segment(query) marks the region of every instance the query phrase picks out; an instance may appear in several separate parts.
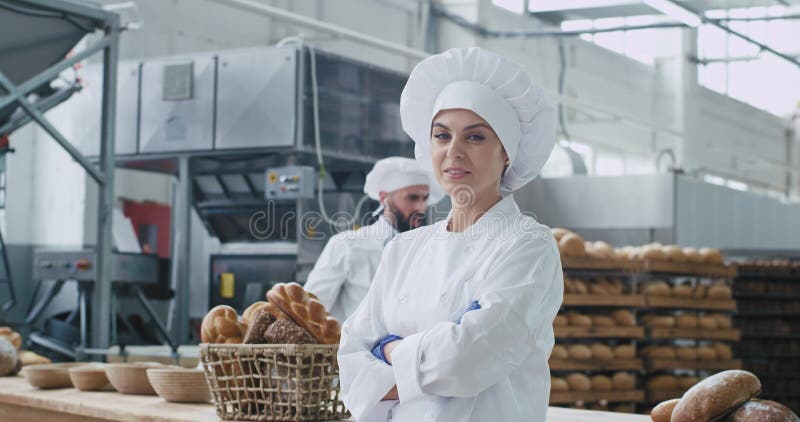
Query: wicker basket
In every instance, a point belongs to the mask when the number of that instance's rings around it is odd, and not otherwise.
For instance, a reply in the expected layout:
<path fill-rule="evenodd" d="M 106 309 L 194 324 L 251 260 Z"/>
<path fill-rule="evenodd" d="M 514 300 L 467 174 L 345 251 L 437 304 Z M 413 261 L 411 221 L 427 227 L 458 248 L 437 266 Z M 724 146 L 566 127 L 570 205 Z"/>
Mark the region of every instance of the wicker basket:
<path fill-rule="evenodd" d="M 351 417 L 339 398 L 338 369 L 336 358 L 338 345 L 200 344 L 201 359 L 218 416 L 223 420 L 272 421 L 323 421 L 345 419 Z"/>

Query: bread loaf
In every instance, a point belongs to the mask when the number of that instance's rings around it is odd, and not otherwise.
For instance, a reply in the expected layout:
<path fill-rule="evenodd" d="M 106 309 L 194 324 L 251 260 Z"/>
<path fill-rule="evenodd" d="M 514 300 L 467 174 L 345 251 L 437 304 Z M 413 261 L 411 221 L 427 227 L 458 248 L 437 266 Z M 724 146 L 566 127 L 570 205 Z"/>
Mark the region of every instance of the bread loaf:
<path fill-rule="evenodd" d="M 563 228 L 552 228 L 551 231 L 556 241 L 557 242 L 558 242 L 566 235 L 572 233 L 571 231 Z"/>
<path fill-rule="evenodd" d="M 597 343 L 590 346 L 591 353 L 593 358 L 601 361 L 610 360 L 614 358 L 614 354 L 610 346 L 603 344 Z"/>
<path fill-rule="evenodd" d="M 719 342 L 714 342 L 711 346 L 716 353 L 716 358 L 720 360 L 729 360 L 733 359 L 733 353 L 731 348 L 729 345 Z"/>
<path fill-rule="evenodd" d="M 569 358 L 569 354 L 566 348 L 562 345 L 555 345 L 551 353 L 550 359 L 561 360 L 565 360 Z"/>
<path fill-rule="evenodd" d="M 265 335 L 267 329 L 272 323 L 276 321 L 276 318 L 262 307 L 255 315 L 248 315 L 248 317 L 251 321 L 248 325 L 245 335 L 243 339 L 243 343 L 248 344 L 265 344 L 269 342 L 266 338 Z"/>
<path fill-rule="evenodd" d="M 717 319 L 709 315 L 705 315 L 698 318 L 698 327 L 700 328 L 713 330 L 718 328 Z"/>
<path fill-rule="evenodd" d="M 675 348 L 671 346 L 646 346 L 642 351 L 643 355 L 650 359 L 667 360 L 674 360 L 677 358 Z"/>
<path fill-rule="evenodd" d="M 673 411 L 671 422 L 715 421 L 760 393 L 761 385 L 757 377 L 750 372 L 739 370 L 730 370 L 715 374 L 698 383 L 687 391 Z"/>
<path fill-rule="evenodd" d="M 563 236 L 558 243 L 559 250 L 563 256 L 578 257 L 584 257 L 587 255 L 584 241 L 582 237 L 574 233 L 570 233 Z"/>
<path fill-rule="evenodd" d="M 672 288 L 672 296 L 682 298 L 688 298 L 692 297 L 693 291 L 692 287 L 687 285 L 677 285 Z"/>
<path fill-rule="evenodd" d="M 716 320 L 718 328 L 723 329 L 732 329 L 733 325 L 731 317 L 720 313 L 710 314 L 710 316 Z"/>
<path fill-rule="evenodd" d="M 588 316 L 580 314 L 573 312 L 569 312 L 567 316 L 570 326 L 583 327 L 592 327 L 592 319 Z"/>
<path fill-rule="evenodd" d="M 569 322 L 568 318 L 564 315 L 557 315 L 554 319 L 553 325 L 556 326 L 568 326 Z"/>
<path fill-rule="evenodd" d="M 16 372 L 18 368 L 18 359 L 16 347 L 4 337 L 0 337 L 0 376 L 5 376 Z"/>
<path fill-rule="evenodd" d="M 697 353 L 695 349 L 691 347 L 682 346 L 675 348 L 675 352 L 677 359 L 682 360 L 695 360 L 698 358 Z"/>
<path fill-rule="evenodd" d="M 241 319 L 244 324 L 249 326 L 254 320 L 257 313 L 261 311 L 269 311 L 266 309 L 270 306 L 274 306 L 265 301 L 259 301 L 250 305 L 243 313 Z"/>
<path fill-rule="evenodd" d="M 661 261 L 666 261 L 666 256 L 662 250 L 658 247 L 653 246 L 647 247 L 647 246 L 640 250 L 639 254 L 639 258 L 644 260 Z"/>
<path fill-rule="evenodd" d="M 567 346 L 567 350 L 571 359 L 580 360 L 588 360 L 592 358 L 592 354 L 591 350 L 588 346 L 580 344 L 576 344 Z"/>
<path fill-rule="evenodd" d="M 678 385 L 679 389 L 683 390 L 687 390 L 699 382 L 701 380 L 697 377 L 693 376 L 683 376 L 678 378 Z"/>
<path fill-rule="evenodd" d="M 636 326 L 636 320 L 634 314 L 630 311 L 626 309 L 619 309 L 612 312 L 611 316 L 615 323 L 620 326 L 627 327 Z"/>
<path fill-rule="evenodd" d="M 233 344 L 242 343 L 245 332 L 245 326 L 238 321 L 238 315 L 234 309 L 226 305 L 218 305 L 210 310 L 204 318 L 201 324 L 201 341 L 204 343 L 224 343 Z"/>
<path fill-rule="evenodd" d="M 616 325 L 614 320 L 612 317 L 603 315 L 592 315 L 591 318 L 593 327 L 612 327 Z"/>
<path fill-rule="evenodd" d="M 613 385 L 612 384 L 612 380 L 608 377 L 604 375 L 595 375 L 590 378 L 591 384 L 591 391 L 608 391 L 612 390 Z"/>
<path fill-rule="evenodd" d="M 699 252 L 703 259 L 703 263 L 720 265 L 724 263 L 724 259 L 722 254 L 718 249 L 708 248 L 700 248 Z"/>
<path fill-rule="evenodd" d="M 569 386 L 569 391 L 586 392 L 591 391 L 591 381 L 586 375 L 579 373 L 572 373 L 566 376 L 566 380 Z"/>
<path fill-rule="evenodd" d="M 264 338 L 268 344 L 316 344 L 320 342 L 304 329 L 288 319 L 280 319 L 275 321 L 267 327 L 264 333 Z"/>
<path fill-rule="evenodd" d="M 737 409 L 724 420 L 726 422 L 800 422 L 800 417 L 787 407 L 779 403 L 768 400 L 750 400 Z"/>
<path fill-rule="evenodd" d="M 688 262 L 695 263 L 702 263 L 704 260 L 704 258 L 699 252 L 696 248 L 691 247 L 683 248 L 683 251 L 686 256 Z"/>
<path fill-rule="evenodd" d="M 2 337 L 9 341 L 17 350 L 21 347 L 22 339 L 19 333 L 13 330 L 9 326 L 0 327 L 0 337 Z"/>
<path fill-rule="evenodd" d="M 672 399 L 660 403 L 655 407 L 651 410 L 650 414 L 652 422 L 670 422 L 672 413 L 674 409 L 678 403 L 680 399 Z"/>
<path fill-rule="evenodd" d="M 706 346 L 700 346 L 696 348 L 697 356 L 698 360 L 713 360 L 717 359 L 717 352 L 712 347 Z"/>
<path fill-rule="evenodd" d="M 340 336 L 340 323 L 329 314 L 315 296 L 308 293 L 297 283 L 277 283 L 267 293 L 267 300 L 278 307 L 294 323 L 308 332 L 322 344 L 338 344 Z"/>
<path fill-rule="evenodd" d="M 707 296 L 709 299 L 720 300 L 727 300 L 732 299 L 732 292 L 730 287 L 720 284 L 710 286 L 707 290 Z"/>
<path fill-rule="evenodd" d="M 652 296 L 667 297 L 672 295 L 672 291 L 667 283 L 663 281 L 658 281 L 649 284 L 645 286 L 644 290 L 644 294 L 648 296 Z"/>
<path fill-rule="evenodd" d="M 575 290 L 574 283 L 572 279 L 568 277 L 564 277 L 564 293 L 567 294 L 574 294 Z"/>
<path fill-rule="evenodd" d="M 693 292 L 692 297 L 696 299 L 702 299 L 706 298 L 706 294 L 707 290 L 705 286 L 700 285 L 696 285 L 698 286 L 695 286 Z"/>
<path fill-rule="evenodd" d="M 573 286 L 576 294 L 588 294 L 589 290 L 585 282 L 579 279 L 575 279 L 573 282 Z"/>
<path fill-rule="evenodd" d="M 645 322 L 646 326 L 653 328 L 673 328 L 675 325 L 675 318 L 672 316 L 670 316 L 646 315 Z"/>
<path fill-rule="evenodd" d="M 694 315 L 690 314 L 682 314 L 675 317 L 676 327 L 683 328 L 697 328 L 698 324 L 698 317 Z"/>
<path fill-rule="evenodd" d="M 587 252 L 591 256 L 595 258 L 602 259 L 611 259 L 614 251 L 612 247 L 608 244 L 602 241 L 596 241 L 591 243 L 591 247 L 586 249 L 588 249 Z"/>
<path fill-rule="evenodd" d="M 551 377 L 551 392 L 569 392 L 569 386 L 566 380 L 562 378 L 555 377 Z"/>
<path fill-rule="evenodd" d="M 658 375 L 647 379 L 646 386 L 648 390 L 674 390 L 678 388 L 678 381 L 676 376 L 670 375 Z"/>
<path fill-rule="evenodd" d="M 665 256 L 667 261 L 680 263 L 687 262 L 688 259 L 684 252 L 682 248 L 675 245 L 668 245 L 661 248 Z"/>
<path fill-rule="evenodd" d="M 614 358 L 619 359 L 634 359 L 636 356 L 636 349 L 634 345 L 618 345 L 613 348 Z"/>
<path fill-rule="evenodd" d="M 611 294 L 606 288 L 606 287 L 600 284 L 592 283 L 591 282 L 588 286 L 589 292 L 591 294 L 603 296 L 607 296 Z"/>
<path fill-rule="evenodd" d="M 23 367 L 25 366 L 43 364 L 49 364 L 53 362 L 49 359 L 34 352 L 25 350 L 20 350 L 22 351 L 18 351 L 18 359 L 20 363 Z"/>
<path fill-rule="evenodd" d="M 614 390 L 626 391 L 635 389 L 636 385 L 636 380 L 634 375 L 624 372 L 615 372 L 612 377 L 612 382 Z"/>
<path fill-rule="evenodd" d="M 605 280 L 601 282 L 601 283 L 610 294 L 615 295 L 622 295 L 624 290 L 622 281 L 618 279 L 613 279 L 609 281 Z"/>

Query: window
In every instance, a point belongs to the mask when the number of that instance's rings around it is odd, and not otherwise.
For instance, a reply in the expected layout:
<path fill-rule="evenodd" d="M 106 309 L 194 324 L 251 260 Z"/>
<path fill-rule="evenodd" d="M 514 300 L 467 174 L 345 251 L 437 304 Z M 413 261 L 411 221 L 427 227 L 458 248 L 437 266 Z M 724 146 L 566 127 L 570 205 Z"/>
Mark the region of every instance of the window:
<path fill-rule="evenodd" d="M 702 25 L 698 31 L 698 55 L 701 62 L 698 66 L 698 83 L 702 86 L 777 115 L 784 116 L 792 112 L 800 101 L 800 67 L 768 52 L 761 52 L 759 47 L 719 28 L 709 25 Z M 788 55 L 800 56 L 800 45 L 796 42 L 800 37 L 800 19 L 781 19 L 779 20 L 763 20 L 731 21 L 727 23 L 731 28 Z M 719 19 L 732 18 L 746 18 L 757 19 L 772 15 L 784 15 L 788 9 L 781 7 L 756 7 L 740 9 L 718 10 L 706 12 L 707 17 Z"/>

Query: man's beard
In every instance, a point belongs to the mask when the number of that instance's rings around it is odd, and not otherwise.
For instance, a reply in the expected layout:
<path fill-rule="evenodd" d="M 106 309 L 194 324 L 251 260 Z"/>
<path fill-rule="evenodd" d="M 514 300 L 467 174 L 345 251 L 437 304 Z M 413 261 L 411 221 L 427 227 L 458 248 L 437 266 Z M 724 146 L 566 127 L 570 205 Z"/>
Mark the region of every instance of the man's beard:
<path fill-rule="evenodd" d="M 400 211 L 395 209 L 387 201 L 387 206 L 389 210 L 394 216 L 394 225 L 396 230 L 401 233 L 423 226 L 425 214 L 420 212 L 413 212 L 408 216 L 404 216 Z"/>

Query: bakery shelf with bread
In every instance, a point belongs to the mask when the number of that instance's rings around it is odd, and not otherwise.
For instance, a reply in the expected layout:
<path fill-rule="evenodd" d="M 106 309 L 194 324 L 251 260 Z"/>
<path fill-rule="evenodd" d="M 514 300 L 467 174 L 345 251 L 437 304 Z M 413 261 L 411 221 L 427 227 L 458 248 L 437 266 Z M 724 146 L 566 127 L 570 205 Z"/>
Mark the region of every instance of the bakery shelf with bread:
<path fill-rule="evenodd" d="M 647 337 L 653 339 L 686 339 L 711 340 L 732 341 L 736 342 L 740 340 L 741 336 L 740 330 L 736 329 L 714 329 L 692 328 L 647 328 Z"/>
<path fill-rule="evenodd" d="M 590 343 L 560 344 L 555 345 L 550 357 L 549 364 L 551 371 L 605 371 L 628 370 L 642 370 L 642 361 L 637 356 L 635 344 L 621 343 L 613 345 L 597 342 Z"/>
<path fill-rule="evenodd" d="M 599 374 L 589 375 L 578 372 L 569 373 L 551 377 L 551 389 L 550 404 L 564 404 L 606 402 L 625 402 L 636 403 L 644 400 L 644 391 L 636 389 L 636 374 L 620 371 L 612 374 Z"/>
<path fill-rule="evenodd" d="M 645 397 L 644 391 L 640 390 L 633 390 L 629 391 L 585 392 L 551 392 L 550 401 L 550 405 L 571 404 L 581 402 L 585 403 L 590 402 L 605 402 L 609 403 L 618 402 L 643 402 Z"/>

